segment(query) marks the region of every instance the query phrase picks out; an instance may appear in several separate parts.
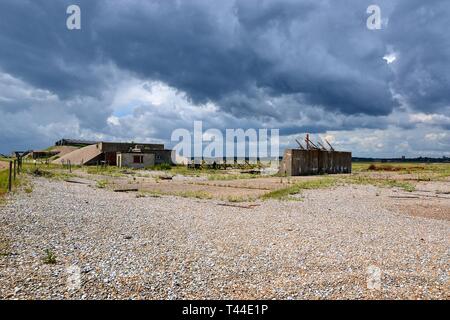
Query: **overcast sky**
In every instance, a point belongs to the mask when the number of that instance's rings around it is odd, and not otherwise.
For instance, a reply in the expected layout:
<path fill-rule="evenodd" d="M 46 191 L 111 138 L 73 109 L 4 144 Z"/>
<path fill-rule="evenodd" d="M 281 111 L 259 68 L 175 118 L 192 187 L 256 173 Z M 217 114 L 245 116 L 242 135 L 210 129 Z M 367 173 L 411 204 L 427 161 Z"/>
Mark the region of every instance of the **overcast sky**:
<path fill-rule="evenodd" d="M 271 1 L 121 0 L 52 1 L 48 0 L 0 0 L 0 153 L 8 153 L 14 149 L 46 148 L 62 137 L 119 141 L 157 141 L 169 143 L 172 130 L 179 128 L 192 129 L 194 120 L 204 120 L 204 128 L 279 128 L 282 135 L 282 146 L 295 145 L 295 138 L 308 132 L 330 140 L 340 149 L 352 151 L 355 156 L 391 157 L 398 156 L 450 156 L 450 0 L 276 0 Z M 368 30 L 366 7 L 376 3 L 381 8 L 382 30 Z M 81 7 L 81 30 L 68 30 L 66 8 L 73 3 Z"/>

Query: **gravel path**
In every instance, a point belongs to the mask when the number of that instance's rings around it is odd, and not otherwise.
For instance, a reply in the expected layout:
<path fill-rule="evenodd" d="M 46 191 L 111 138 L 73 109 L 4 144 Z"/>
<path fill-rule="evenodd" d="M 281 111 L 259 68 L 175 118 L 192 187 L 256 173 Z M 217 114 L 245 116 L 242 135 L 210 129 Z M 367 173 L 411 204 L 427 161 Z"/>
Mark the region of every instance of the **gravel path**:
<path fill-rule="evenodd" d="M 386 206 L 384 191 L 371 186 L 348 186 L 325 190 L 312 190 L 302 193 L 303 201 L 263 202 L 251 209 L 221 206 L 218 201 L 167 197 L 138 198 L 132 193 L 116 193 L 83 185 L 33 178 L 34 190 L 31 194 L 19 193 L 0 209 L 0 298 L 36 298 L 53 299 L 70 298 L 103 299 L 126 298 L 164 299 L 211 298 L 244 298 L 312 299 L 417 298 L 449 299 L 450 222 L 397 214 Z M 45 264 L 42 259 L 47 248 L 56 254 L 56 264 Z"/>

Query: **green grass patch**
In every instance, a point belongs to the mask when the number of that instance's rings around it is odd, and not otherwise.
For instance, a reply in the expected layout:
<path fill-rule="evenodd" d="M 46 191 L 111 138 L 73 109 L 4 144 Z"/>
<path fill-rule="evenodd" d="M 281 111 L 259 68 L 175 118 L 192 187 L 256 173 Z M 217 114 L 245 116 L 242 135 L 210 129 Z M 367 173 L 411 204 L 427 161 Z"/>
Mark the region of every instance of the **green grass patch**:
<path fill-rule="evenodd" d="M 104 175 L 114 177 L 118 177 L 123 176 L 126 172 L 130 171 L 129 170 L 121 168 L 114 166 L 85 166 L 87 167 L 83 167 L 83 169 L 86 173 L 91 174 Z"/>
<path fill-rule="evenodd" d="M 144 168 L 147 170 L 162 171 L 167 171 L 172 169 L 172 167 L 171 165 L 167 163 L 162 163 L 164 164 L 160 164 Z"/>
<path fill-rule="evenodd" d="M 76 175 L 68 172 L 69 171 L 64 171 L 59 168 L 58 170 L 52 169 L 45 169 L 42 167 L 30 167 L 25 170 L 25 173 L 27 173 L 33 176 L 38 177 L 42 177 L 50 179 L 61 180 L 65 180 L 71 178 L 76 177 Z"/>
<path fill-rule="evenodd" d="M 108 183 L 108 181 L 106 180 L 98 180 L 96 183 L 96 187 L 99 188 L 101 188 L 102 189 L 107 187 Z"/>
<path fill-rule="evenodd" d="M 409 192 L 415 191 L 415 186 L 409 182 L 392 179 L 387 179 L 373 178 L 366 176 L 352 176 L 343 180 L 346 182 L 352 184 L 361 184 L 372 185 L 380 187 L 391 187 L 389 188 L 397 187 Z"/>
<path fill-rule="evenodd" d="M 56 264 L 57 262 L 56 256 L 54 252 L 52 250 L 48 249 L 47 248 L 44 252 L 44 255 L 42 259 L 44 264 Z"/>
<path fill-rule="evenodd" d="M 294 184 L 288 187 L 272 191 L 261 196 L 261 199 L 266 200 L 272 199 L 281 200 L 300 200 L 291 196 L 301 193 L 302 190 L 317 189 L 329 188 L 337 184 L 338 179 L 327 177 L 326 178 L 314 179 L 302 181 Z"/>
<path fill-rule="evenodd" d="M 164 193 L 159 190 L 148 190 L 150 191 L 145 190 L 140 192 L 141 196 L 147 196 L 151 197 L 158 198 L 164 195 Z"/>
<path fill-rule="evenodd" d="M 367 172 L 392 172 L 400 174 L 418 174 L 418 181 L 429 181 L 440 180 L 445 178 L 450 177 L 450 163 L 385 163 L 375 162 L 371 163 L 365 162 L 357 162 L 352 164 L 352 170 L 354 173 Z"/>
<path fill-rule="evenodd" d="M 255 201 L 255 198 L 242 196 L 228 196 L 225 200 L 231 203 L 251 202 Z"/>
<path fill-rule="evenodd" d="M 0 236 L 0 257 L 3 256 L 7 256 L 11 254 L 10 250 L 11 248 L 11 246 L 10 241 L 5 238 Z"/>
<path fill-rule="evenodd" d="M 252 179 L 260 177 L 260 175 L 252 174 L 245 174 L 247 173 L 239 174 L 217 174 L 213 173 L 215 174 L 208 174 L 207 176 L 208 180 L 213 181 L 226 181 L 230 180 L 247 179 Z"/>
<path fill-rule="evenodd" d="M 185 198 L 207 199 L 212 199 L 212 195 L 204 191 L 191 191 L 173 192 L 169 192 L 171 191 L 164 192 L 160 190 L 144 190 L 139 193 L 139 197 L 149 196 L 153 197 L 170 196 L 177 196 Z"/>
<path fill-rule="evenodd" d="M 4 197 L 8 191 L 9 177 L 9 169 L 5 169 L 0 171 L 0 202 L 2 202 Z M 15 181 L 12 174 L 12 189 L 13 191 L 19 186 L 22 179 L 20 175 L 16 174 L 16 178 Z"/>
<path fill-rule="evenodd" d="M 9 174 L 8 170 L 3 170 L 1 171 L 0 172 L 0 197 L 7 193 L 8 189 Z"/>
<path fill-rule="evenodd" d="M 204 191 L 182 191 L 184 192 L 179 192 L 172 194 L 174 195 L 186 198 L 206 199 L 211 199 L 212 197 L 210 194 Z"/>

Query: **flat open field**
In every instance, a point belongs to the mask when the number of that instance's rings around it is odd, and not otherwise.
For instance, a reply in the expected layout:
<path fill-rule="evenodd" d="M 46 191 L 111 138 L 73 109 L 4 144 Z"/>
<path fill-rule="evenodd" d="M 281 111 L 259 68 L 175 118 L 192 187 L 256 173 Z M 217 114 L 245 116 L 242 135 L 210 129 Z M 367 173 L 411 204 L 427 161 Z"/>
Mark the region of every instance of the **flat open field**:
<path fill-rule="evenodd" d="M 376 167 L 369 171 L 366 164 L 355 166 L 352 175 L 309 177 L 254 177 L 218 173 L 132 170 L 128 172 L 113 169 L 77 168 L 71 173 L 56 167 L 43 167 L 27 177 L 28 191 L 19 190 L 0 206 L 0 298 L 13 299 L 35 298 L 54 299 L 73 298 L 196 299 L 247 299 L 252 298 L 305 299 L 373 299 L 396 298 L 449 299 L 450 241 L 450 184 L 447 165 L 394 169 Z M 74 268 L 80 271 L 80 284 L 74 288 L 70 283 Z M 379 270 L 379 277 L 374 280 L 373 270 Z"/>

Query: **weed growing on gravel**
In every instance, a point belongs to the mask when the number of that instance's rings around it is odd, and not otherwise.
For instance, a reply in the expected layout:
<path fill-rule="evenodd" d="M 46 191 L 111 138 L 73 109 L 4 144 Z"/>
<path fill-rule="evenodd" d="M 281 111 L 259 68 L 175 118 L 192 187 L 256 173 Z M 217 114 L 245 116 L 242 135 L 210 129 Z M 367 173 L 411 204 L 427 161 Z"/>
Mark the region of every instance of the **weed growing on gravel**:
<path fill-rule="evenodd" d="M 96 183 L 96 187 L 99 188 L 103 189 L 104 187 L 105 189 L 108 184 L 108 181 L 104 180 L 98 180 Z"/>
<path fill-rule="evenodd" d="M 303 190 L 310 189 L 317 189 L 328 188 L 334 186 L 339 181 L 336 179 L 327 177 L 325 178 L 302 181 L 291 186 L 273 191 L 265 194 L 261 196 L 261 199 L 266 200 L 270 199 L 285 200 L 299 200 L 299 198 L 293 197 L 291 196 L 299 193 Z"/>
<path fill-rule="evenodd" d="M 45 256 L 44 254 L 43 260 L 44 264 L 56 264 L 57 260 L 56 261 L 56 256 L 53 252 L 52 250 L 48 249 L 45 250 Z"/>
<path fill-rule="evenodd" d="M 90 166 L 88 167 L 84 167 L 84 168 L 88 174 L 95 174 L 114 177 L 119 177 L 125 174 L 128 174 L 129 172 L 128 170 L 119 168 L 120 167 L 112 166 L 103 166 L 105 167 L 99 166 Z"/>
<path fill-rule="evenodd" d="M 150 194 L 147 196 L 155 198 L 160 198 L 161 196 L 161 194 L 156 192 L 152 193 L 148 193 Z"/>
<path fill-rule="evenodd" d="M 355 177 L 351 177 L 347 179 L 345 179 L 346 182 L 356 184 L 367 184 L 382 187 L 395 187 L 400 188 L 408 192 L 416 191 L 415 190 L 415 186 L 412 184 L 408 182 L 395 180 L 396 179 L 377 179 L 366 176 L 359 176 Z"/>
<path fill-rule="evenodd" d="M 209 193 L 202 191 L 182 191 L 184 192 L 179 192 L 174 194 L 174 195 L 186 198 L 190 198 L 205 199 L 211 199 L 212 197 Z"/>
<path fill-rule="evenodd" d="M 159 190 L 141 190 L 137 195 L 137 197 L 151 197 L 158 198 L 165 194 Z"/>
<path fill-rule="evenodd" d="M 256 199 L 250 197 L 238 196 L 229 196 L 225 199 L 229 202 L 233 203 L 248 202 L 252 202 Z"/>
<path fill-rule="evenodd" d="M 202 191 L 194 191 L 168 192 L 164 192 L 160 190 L 146 190 L 141 192 L 142 194 L 147 195 L 151 197 L 160 197 L 164 195 L 169 196 L 177 196 L 185 198 L 209 199 L 213 198 L 212 197 L 209 193 Z"/>
<path fill-rule="evenodd" d="M 213 181 L 225 181 L 229 180 L 248 179 L 252 179 L 260 177 L 260 175 L 252 174 L 247 174 L 243 173 L 241 174 L 210 174 L 207 176 L 208 180 Z"/>
<path fill-rule="evenodd" d="M 5 171 L 0 171 L 0 198 L 7 192 L 8 186 L 8 178 L 9 174 L 7 170 L 3 170 Z"/>
<path fill-rule="evenodd" d="M 50 179 L 59 180 L 63 180 L 71 178 L 76 177 L 76 175 L 71 173 L 53 169 L 43 169 L 39 167 L 30 167 L 26 169 L 25 168 L 25 172 L 33 176 L 38 177 L 44 177 Z"/>
<path fill-rule="evenodd" d="M 164 171 L 171 170 L 172 168 L 171 164 L 163 163 L 161 164 L 160 164 L 144 168 L 147 170 L 162 171 Z"/>
<path fill-rule="evenodd" d="M 352 172 L 394 172 L 398 174 L 418 174 L 418 181 L 432 181 L 441 180 L 450 177 L 450 163 L 374 163 L 361 163 L 357 162 L 352 164 Z"/>
<path fill-rule="evenodd" d="M 10 242 L 8 240 L 1 237 L 0 238 L 0 256 L 6 256 L 10 255 Z"/>
<path fill-rule="evenodd" d="M 399 181 L 393 180 L 388 180 L 388 181 L 381 183 L 389 187 L 395 187 L 403 189 L 403 190 L 408 192 L 412 192 L 416 190 L 415 186 L 410 183 L 406 182 Z"/>
<path fill-rule="evenodd" d="M 8 190 L 9 170 L 0 170 L 0 204 L 4 201 L 4 197 L 8 191 Z M 19 175 L 17 175 L 15 180 L 13 180 L 12 184 L 13 190 L 22 183 L 23 178 Z"/>
<path fill-rule="evenodd" d="M 42 177 L 51 178 L 55 175 L 52 172 L 38 168 L 35 168 L 30 170 L 27 172 L 34 176 L 38 177 Z"/>

